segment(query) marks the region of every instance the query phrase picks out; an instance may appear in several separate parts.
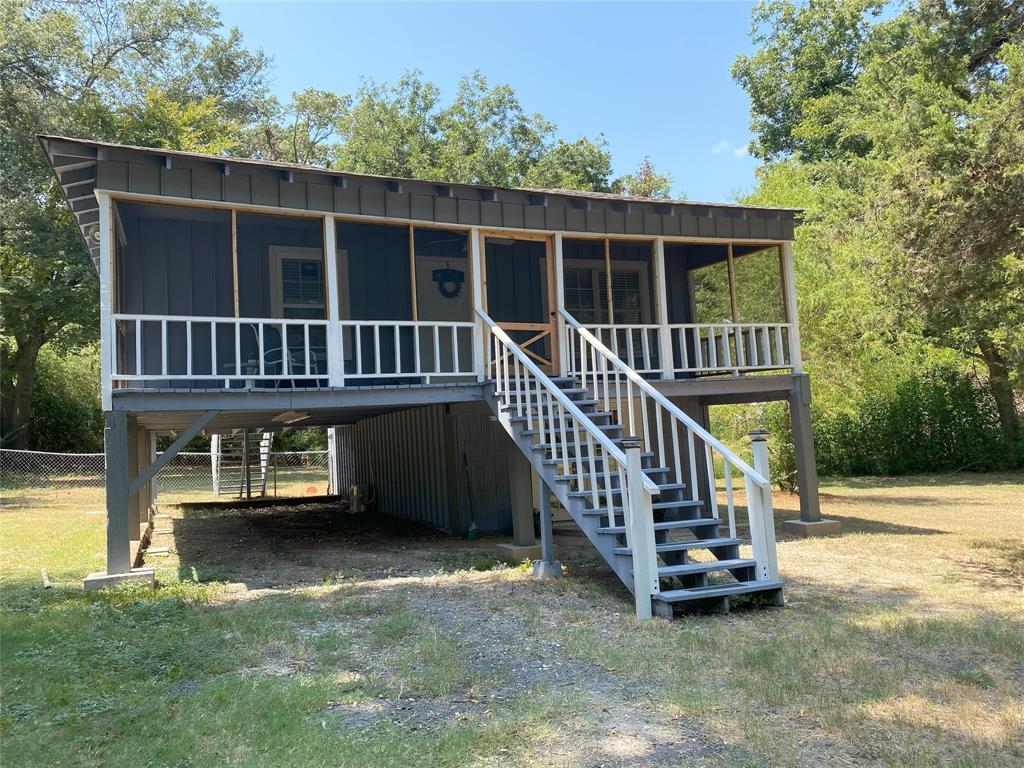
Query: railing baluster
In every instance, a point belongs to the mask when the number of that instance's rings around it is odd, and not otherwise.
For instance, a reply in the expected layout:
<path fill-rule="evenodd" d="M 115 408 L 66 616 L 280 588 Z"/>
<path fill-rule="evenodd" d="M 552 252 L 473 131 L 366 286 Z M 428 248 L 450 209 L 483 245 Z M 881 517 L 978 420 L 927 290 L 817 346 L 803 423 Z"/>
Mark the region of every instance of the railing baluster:
<path fill-rule="evenodd" d="M 461 372 L 459 360 L 458 326 L 451 326 L 452 346 L 452 372 L 457 373 Z"/>
<path fill-rule="evenodd" d="M 718 514 L 717 487 L 712 449 L 707 443 L 704 443 L 708 477 L 708 489 L 709 501 L 712 514 L 712 517 L 717 518 Z"/>
<path fill-rule="evenodd" d="M 594 444 L 593 437 L 588 430 L 586 436 L 590 470 L 589 475 L 592 506 L 595 510 L 599 509 L 599 497 L 597 485 L 595 478 L 597 477 L 596 464 L 596 458 L 594 454 Z M 610 458 L 606 453 L 603 457 L 603 463 L 607 464 Z"/>
<path fill-rule="evenodd" d="M 723 460 L 724 478 L 726 489 L 727 510 L 728 514 L 729 534 L 730 538 L 736 538 L 736 528 L 731 471 L 731 465 L 729 461 Z"/>
<path fill-rule="evenodd" d="M 261 322 L 258 325 L 258 350 L 257 352 L 259 360 L 259 373 L 261 377 L 265 377 L 265 359 L 266 355 L 265 338 L 265 324 Z"/>
<path fill-rule="evenodd" d="M 647 329 L 640 329 L 643 361 L 644 372 L 652 370 L 649 337 Z"/>
<path fill-rule="evenodd" d="M 308 376 L 312 373 L 311 369 L 310 354 L 310 342 L 309 331 L 310 327 L 308 323 L 303 324 L 304 334 L 305 369 L 304 374 Z"/>
<path fill-rule="evenodd" d="M 709 326 L 708 331 L 709 355 L 709 364 L 712 369 L 718 369 L 718 353 L 716 336 L 714 326 Z"/>
<path fill-rule="evenodd" d="M 559 422 L 561 442 L 561 453 L 563 472 L 564 477 L 569 475 L 568 448 L 565 424 L 566 413 L 563 405 L 559 404 Z"/>
<path fill-rule="evenodd" d="M 439 338 L 439 330 L 436 324 L 432 326 L 433 350 L 435 365 L 440 371 L 441 365 L 440 349 Z"/>
<path fill-rule="evenodd" d="M 380 325 L 375 323 L 373 327 L 374 363 L 374 374 L 378 374 L 382 373 L 380 340 Z"/>
<path fill-rule="evenodd" d="M 141 350 L 142 338 L 142 322 L 140 319 L 136 319 L 134 324 L 135 328 L 135 375 L 143 375 Z"/>
<path fill-rule="evenodd" d="M 786 363 L 784 350 L 782 325 L 776 325 L 774 329 L 775 341 L 775 359 L 774 363 L 776 367 L 784 367 Z"/>
<path fill-rule="evenodd" d="M 678 432 L 678 428 L 675 423 L 671 423 L 670 429 L 672 438 L 673 460 L 674 477 L 677 483 L 684 483 L 681 471 L 681 462 L 679 441 Z"/>
<path fill-rule="evenodd" d="M 662 408 L 658 403 L 654 403 L 657 437 L 658 453 L 656 466 L 661 467 L 669 466 L 665 452 L 665 447 L 662 412 Z"/>
<path fill-rule="evenodd" d="M 166 377 L 168 372 L 168 348 L 169 342 L 167 330 L 168 330 L 168 325 L 167 320 L 161 320 L 161 375 Z"/>
<path fill-rule="evenodd" d="M 423 372 L 422 367 L 421 356 L 420 335 L 421 327 L 414 325 L 413 328 L 414 354 L 415 372 L 417 376 L 422 375 Z"/>
<path fill-rule="evenodd" d="M 235 357 L 235 376 L 241 378 L 241 354 L 240 331 L 240 324 L 237 318 L 234 322 Z"/>
<path fill-rule="evenodd" d="M 211 354 L 211 376 L 217 377 L 217 373 L 217 322 L 215 321 L 210 324 Z"/>
<path fill-rule="evenodd" d="M 191 379 L 193 366 L 192 354 L 193 338 L 192 340 L 193 324 L 190 319 L 186 323 L 186 375 Z"/>
<path fill-rule="evenodd" d="M 282 352 L 282 375 L 285 376 L 291 375 L 291 362 L 288 341 L 288 324 L 282 321 L 281 326 Z"/>
<path fill-rule="evenodd" d="M 394 366 L 396 377 L 402 373 L 401 362 L 401 349 L 400 326 L 397 322 L 393 327 L 394 355 Z"/>
<path fill-rule="evenodd" d="M 697 500 L 698 496 L 697 475 L 694 434 L 692 429 L 687 428 L 687 442 L 690 476 L 691 500 Z"/>
<path fill-rule="evenodd" d="M 352 328 L 355 336 L 355 340 L 357 369 L 357 375 L 363 375 L 363 365 L 362 346 L 361 339 L 362 335 L 361 330 L 362 330 L 361 326 L 353 325 Z"/>
<path fill-rule="evenodd" d="M 734 374 L 739 375 L 739 369 L 732 366 L 732 352 L 731 347 L 734 342 L 737 349 L 737 355 L 740 354 L 740 339 L 726 327 L 722 332 L 724 368 L 733 368 Z"/>
<path fill-rule="evenodd" d="M 763 354 L 762 367 L 771 367 L 771 356 L 770 341 L 769 328 L 766 324 L 762 329 L 762 350 Z"/>

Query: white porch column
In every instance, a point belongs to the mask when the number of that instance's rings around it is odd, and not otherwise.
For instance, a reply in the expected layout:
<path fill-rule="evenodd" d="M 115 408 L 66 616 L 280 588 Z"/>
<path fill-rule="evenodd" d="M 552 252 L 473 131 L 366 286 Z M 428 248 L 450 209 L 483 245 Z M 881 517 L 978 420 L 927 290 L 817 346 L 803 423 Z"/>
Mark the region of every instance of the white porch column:
<path fill-rule="evenodd" d="M 327 329 L 328 380 L 330 387 L 342 387 L 344 383 L 344 352 L 342 342 L 342 333 L 339 314 L 340 298 L 337 269 L 336 224 L 333 215 L 325 215 L 323 223 L 324 228 L 323 237 L 325 256 L 328 318 Z"/>
<path fill-rule="evenodd" d="M 111 376 L 113 372 L 116 353 L 114 330 L 112 316 L 112 293 L 114 250 L 113 204 L 107 192 L 97 192 L 99 207 L 99 220 L 98 224 L 100 237 L 99 281 L 100 285 L 101 397 L 101 407 L 104 412 L 109 412 L 112 408 L 112 387 Z"/>
<path fill-rule="evenodd" d="M 780 256 L 784 281 L 784 289 L 786 320 L 790 324 L 789 337 L 789 344 L 792 367 L 793 373 L 802 373 L 802 362 L 796 293 L 795 276 L 793 261 L 792 242 L 783 242 L 780 248 Z"/>
<path fill-rule="evenodd" d="M 472 319 L 474 323 L 473 336 L 473 363 L 478 381 L 484 381 L 487 362 L 484 347 L 484 336 L 483 323 L 476 313 L 476 309 L 484 309 L 483 294 L 483 256 L 481 252 L 480 231 L 479 227 L 472 227 L 469 234 L 469 250 L 472 279 L 472 306 L 473 310 Z"/>
<path fill-rule="evenodd" d="M 564 284 L 563 261 L 563 237 L 561 233 L 555 233 L 553 239 L 553 249 L 555 284 L 556 310 L 556 329 L 557 337 L 555 341 L 559 346 L 559 375 L 564 376 L 568 375 L 569 367 L 569 357 L 573 352 L 565 342 L 566 337 L 565 322 L 562 313 L 564 309 Z"/>
<path fill-rule="evenodd" d="M 655 320 L 658 325 L 659 360 L 661 364 L 661 379 L 670 379 L 674 377 L 673 369 L 674 365 L 671 333 L 669 326 L 667 291 L 667 279 L 664 244 L 664 238 L 655 238 L 654 247 L 654 262 L 653 266 L 655 293 Z"/>

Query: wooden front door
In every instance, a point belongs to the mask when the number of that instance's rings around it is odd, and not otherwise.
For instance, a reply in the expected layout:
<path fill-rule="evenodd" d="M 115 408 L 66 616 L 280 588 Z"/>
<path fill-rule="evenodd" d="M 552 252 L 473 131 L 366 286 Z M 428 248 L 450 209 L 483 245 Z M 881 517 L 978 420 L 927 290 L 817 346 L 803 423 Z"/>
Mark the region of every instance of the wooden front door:
<path fill-rule="evenodd" d="M 529 238 L 521 236 L 513 238 L 495 235 L 484 235 L 486 296 L 487 312 L 543 371 L 550 374 L 558 370 L 558 351 L 553 251 L 550 237 Z"/>

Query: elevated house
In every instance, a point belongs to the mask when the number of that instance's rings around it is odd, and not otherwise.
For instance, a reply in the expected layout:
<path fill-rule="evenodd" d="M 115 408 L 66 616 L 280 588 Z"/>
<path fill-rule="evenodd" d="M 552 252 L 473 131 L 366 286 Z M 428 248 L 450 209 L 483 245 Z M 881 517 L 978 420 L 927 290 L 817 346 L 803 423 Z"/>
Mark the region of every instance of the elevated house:
<path fill-rule="evenodd" d="M 535 545 L 533 510 L 540 508 L 543 562 L 551 562 L 551 499 L 578 525 L 635 597 L 640 616 L 749 591 L 780 595 L 765 444 L 755 441 L 755 466 L 748 465 L 707 431 L 709 405 L 788 399 L 796 442 L 803 530 L 819 524 L 807 378 L 802 374 L 791 248 L 797 211 L 549 190 L 511 189 L 373 176 L 299 166 L 41 135 L 40 140 L 84 237 L 100 277 L 102 394 L 107 462 L 107 570 L 86 580 L 91 588 L 128 578 L 152 579 L 136 554 L 155 501 L 152 478 L 195 434 L 329 426 L 337 488 L 370 485 L 382 513 L 429 523 L 455 533 L 513 531 L 513 547 Z M 178 439 L 158 458 L 154 435 L 171 433 Z M 745 539 L 752 544 L 752 557 L 740 557 Z"/>

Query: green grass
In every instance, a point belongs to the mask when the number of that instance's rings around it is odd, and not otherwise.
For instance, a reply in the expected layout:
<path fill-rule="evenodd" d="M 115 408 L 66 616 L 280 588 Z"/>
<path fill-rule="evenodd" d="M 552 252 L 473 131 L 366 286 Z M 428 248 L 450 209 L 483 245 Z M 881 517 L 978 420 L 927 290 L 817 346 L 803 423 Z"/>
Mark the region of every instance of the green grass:
<path fill-rule="evenodd" d="M 593 677 L 641 691 L 646 705 L 737 748 L 710 755 L 713 765 L 752 765 L 1016 766 L 1024 762 L 1024 703 L 1020 666 L 1024 655 L 1024 476 L 836 480 L 823 484 L 823 512 L 843 521 L 844 535 L 828 540 L 779 540 L 779 562 L 786 584 L 787 608 L 639 623 L 632 616 L 632 602 L 613 581 L 588 578 L 586 568 L 570 561 L 566 580 L 538 583 L 519 569 L 473 570 L 481 556 L 440 554 L 425 563 L 462 562 L 464 569 L 435 574 L 425 581 L 340 572 L 330 553 L 289 543 L 243 572 L 259 579 L 283 573 L 282 559 L 323 576 L 295 586 L 240 590 L 225 581 L 195 580 L 174 554 L 156 561 L 161 588 L 126 587 L 93 595 L 81 591 L 81 576 L 102 567 L 103 518 L 93 495 L 55 496 L 43 509 L 9 495 L 0 509 L 0 656 L 4 705 L 0 720 L 4 766 L 148 766 L 432 766 L 549 764 L 546 744 L 571 730 L 576 719 L 609 717 L 570 689 L 536 690 L 509 698 L 479 723 L 443 717 L 433 728 L 403 728 L 386 719 L 372 728 L 349 728 L 341 712 L 409 697 L 436 701 L 473 700 L 509 680 L 506 670 L 475 667 L 476 649 L 449 626 L 414 609 L 437 588 L 472 593 L 495 614 L 517 618 L 522 634 L 503 638 L 510 650 L 526 639 L 557 644 L 559 654 L 594 667 Z M 776 499 L 779 521 L 793 514 L 795 499 L 781 494 Z M 45 566 L 56 586 L 42 590 L 39 572 Z"/>

